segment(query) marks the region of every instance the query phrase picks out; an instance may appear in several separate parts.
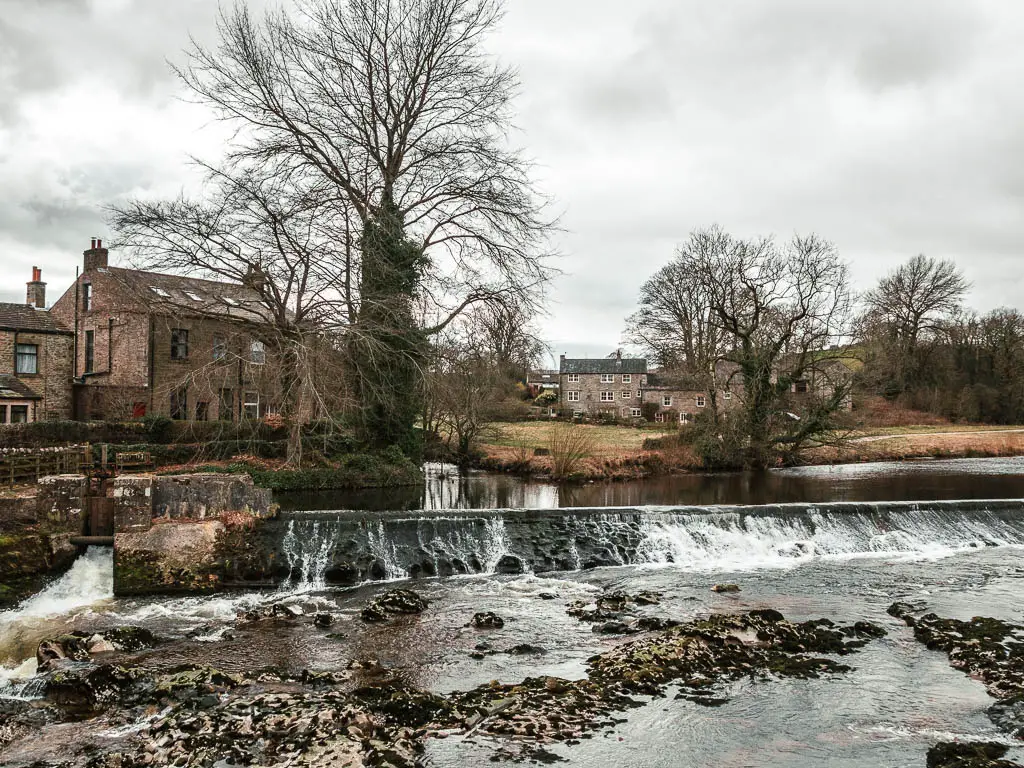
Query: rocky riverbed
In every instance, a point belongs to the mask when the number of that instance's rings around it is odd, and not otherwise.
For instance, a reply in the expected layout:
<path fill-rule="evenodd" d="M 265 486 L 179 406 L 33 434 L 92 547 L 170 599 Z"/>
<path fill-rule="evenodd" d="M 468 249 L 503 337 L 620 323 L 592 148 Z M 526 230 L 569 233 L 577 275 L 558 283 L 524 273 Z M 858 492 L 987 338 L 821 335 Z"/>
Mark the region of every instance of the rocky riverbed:
<path fill-rule="evenodd" d="M 804 553 L 785 566 L 767 567 L 762 556 L 745 568 L 649 564 L 547 574 L 501 574 L 410 580 L 345 588 L 319 586 L 196 597 L 113 598 L 98 576 L 90 590 L 74 593 L 110 564 L 91 554 L 69 572 L 63 593 L 55 587 L 14 613 L 0 615 L 0 764 L 7 766 L 102 766 L 359 765 L 488 766 L 493 759 L 636 768 L 680 766 L 930 766 L 954 768 L 1024 764 L 1016 722 L 992 716 L 1000 702 L 1013 704 L 1020 671 L 1016 665 L 1024 550 L 1002 545 L 839 556 L 810 555 L 794 541 L 785 550 Z"/>

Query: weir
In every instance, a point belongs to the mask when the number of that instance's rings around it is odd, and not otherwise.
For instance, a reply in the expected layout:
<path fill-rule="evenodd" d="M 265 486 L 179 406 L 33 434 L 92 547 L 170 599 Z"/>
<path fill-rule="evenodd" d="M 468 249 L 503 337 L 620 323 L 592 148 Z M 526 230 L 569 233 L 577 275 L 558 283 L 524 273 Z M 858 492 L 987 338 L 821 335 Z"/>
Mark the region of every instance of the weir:
<path fill-rule="evenodd" d="M 814 558 L 846 558 L 864 556 L 940 556 L 979 546 L 1024 546 L 1024 500 L 800 504 L 750 506 L 449 511 L 426 514 L 329 511 L 284 513 L 262 533 L 282 576 L 311 589 L 365 581 L 481 573 L 540 573 L 625 565 L 662 564 L 690 570 L 723 570 L 789 566 Z"/>

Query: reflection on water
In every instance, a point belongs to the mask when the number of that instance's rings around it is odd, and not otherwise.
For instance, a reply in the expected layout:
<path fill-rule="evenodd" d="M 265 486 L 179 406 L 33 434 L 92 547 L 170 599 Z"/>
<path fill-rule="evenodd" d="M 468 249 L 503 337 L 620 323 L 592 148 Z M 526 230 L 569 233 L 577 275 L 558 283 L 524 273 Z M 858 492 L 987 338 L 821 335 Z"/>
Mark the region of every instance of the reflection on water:
<path fill-rule="evenodd" d="M 620 507 L 808 502 L 1016 498 L 1024 497 L 1024 457 L 992 459 L 972 459 L 876 463 L 802 468 L 752 473 L 681 474 L 624 482 L 563 485 L 527 478 L 473 471 L 461 472 L 449 465 L 427 464 L 424 487 L 283 494 L 278 498 L 284 509 L 422 510 L 457 509 L 543 509 L 573 507 Z"/>

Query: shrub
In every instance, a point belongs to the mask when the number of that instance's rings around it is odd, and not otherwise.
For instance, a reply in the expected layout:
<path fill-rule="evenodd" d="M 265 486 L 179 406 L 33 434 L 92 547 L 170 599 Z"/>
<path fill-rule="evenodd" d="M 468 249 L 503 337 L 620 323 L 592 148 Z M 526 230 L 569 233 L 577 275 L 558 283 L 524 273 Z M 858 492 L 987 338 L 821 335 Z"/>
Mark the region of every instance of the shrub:
<path fill-rule="evenodd" d="M 549 439 L 549 449 L 552 460 L 552 473 L 555 478 L 564 479 L 574 474 L 583 460 L 592 455 L 593 441 L 590 430 L 585 426 L 578 424 L 557 424 L 552 428 Z"/>

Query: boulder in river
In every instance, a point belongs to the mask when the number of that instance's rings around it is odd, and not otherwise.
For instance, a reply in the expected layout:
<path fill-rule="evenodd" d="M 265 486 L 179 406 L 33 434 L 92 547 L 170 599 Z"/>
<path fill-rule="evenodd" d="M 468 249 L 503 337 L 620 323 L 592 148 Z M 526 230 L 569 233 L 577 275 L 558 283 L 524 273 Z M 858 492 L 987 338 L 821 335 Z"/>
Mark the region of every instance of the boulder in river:
<path fill-rule="evenodd" d="M 515 575 L 524 573 L 526 569 L 523 562 L 518 556 L 507 554 L 500 558 L 495 567 L 496 574 L 504 574 Z"/>
<path fill-rule="evenodd" d="M 730 583 L 726 584 L 716 584 L 710 590 L 716 593 L 736 593 L 740 592 L 740 587 L 735 584 Z"/>
<path fill-rule="evenodd" d="M 479 612 L 474 615 L 471 622 L 472 626 L 479 629 L 498 629 L 503 627 L 505 622 L 499 615 L 489 611 L 487 612 Z"/>
<path fill-rule="evenodd" d="M 393 589 L 382 593 L 368 603 L 361 612 L 361 618 L 369 623 L 386 621 L 393 614 L 420 614 L 430 605 L 427 600 L 414 591 L 406 589 Z"/>

